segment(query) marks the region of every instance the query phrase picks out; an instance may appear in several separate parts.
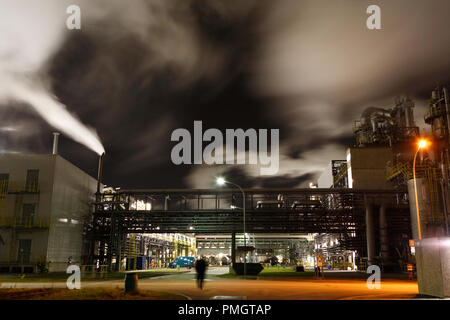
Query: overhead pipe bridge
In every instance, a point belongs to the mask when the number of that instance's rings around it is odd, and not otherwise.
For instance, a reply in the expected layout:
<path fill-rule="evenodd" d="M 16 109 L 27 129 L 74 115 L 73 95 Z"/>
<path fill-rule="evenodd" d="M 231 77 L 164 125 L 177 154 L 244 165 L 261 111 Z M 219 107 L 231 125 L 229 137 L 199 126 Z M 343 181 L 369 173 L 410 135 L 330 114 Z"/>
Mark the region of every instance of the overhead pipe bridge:
<path fill-rule="evenodd" d="M 382 214 L 383 226 L 387 224 L 389 233 L 402 234 L 410 234 L 409 207 L 406 190 L 372 190 L 307 188 L 309 189 L 244 189 L 246 210 L 246 228 L 248 233 L 288 233 L 295 234 L 318 233 L 331 233 L 344 235 L 343 245 L 351 249 L 366 248 L 366 239 L 369 239 L 368 251 L 373 255 L 375 239 L 374 209 L 379 209 Z M 206 234 L 231 234 L 242 233 L 243 227 L 242 196 L 238 189 L 175 189 L 173 190 L 122 190 L 112 193 L 102 193 L 98 195 L 91 223 L 88 225 L 87 238 L 93 241 L 100 241 L 102 250 L 108 251 L 109 259 L 117 255 L 119 244 L 124 235 L 134 233 L 183 233 Z"/>

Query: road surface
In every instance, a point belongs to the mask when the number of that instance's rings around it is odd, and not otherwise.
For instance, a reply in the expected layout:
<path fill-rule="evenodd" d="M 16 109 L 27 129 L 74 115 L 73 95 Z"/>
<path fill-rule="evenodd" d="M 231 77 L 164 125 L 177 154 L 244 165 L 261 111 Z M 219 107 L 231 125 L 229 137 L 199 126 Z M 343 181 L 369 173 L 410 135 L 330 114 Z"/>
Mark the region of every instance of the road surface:
<path fill-rule="evenodd" d="M 211 299 L 215 296 L 226 296 L 241 297 L 245 299 L 264 300 L 302 300 L 375 299 L 413 299 L 418 293 L 417 281 L 386 279 L 381 281 L 381 289 L 368 289 L 365 279 L 327 279 L 323 280 L 297 279 L 256 280 L 221 278 L 216 276 L 228 272 L 228 267 L 209 268 L 203 291 L 197 288 L 195 280 L 195 271 L 184 273 L 144 279 L 139 280 L 139 288 L 143 290 L 152 290 L 171 293 L 181 294 L 195 300 Z M 87 287 L 123 287 L 123 281 L 111 281 L 86 282 L 81 285 Z"/>

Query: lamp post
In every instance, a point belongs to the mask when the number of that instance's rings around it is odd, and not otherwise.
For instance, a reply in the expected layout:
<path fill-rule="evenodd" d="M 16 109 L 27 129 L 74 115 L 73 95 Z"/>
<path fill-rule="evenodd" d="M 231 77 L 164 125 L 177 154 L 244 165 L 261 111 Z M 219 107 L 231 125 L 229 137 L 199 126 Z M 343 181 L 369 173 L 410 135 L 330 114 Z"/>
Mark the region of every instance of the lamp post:
<path fill-rule="evenodd" d="M 229 184 L 234 186 L 238 188 L 241 191 L 243 200 L 243 208 L 242 206 L 243 212 L 243 222 L 244 242 L 244 248 L 245 252 L 244 265 L 244 276 L 246 276 L 247 270 L 246 260 L 247 258 L 246 239 L 246 225 L 245 206 L 245 194 L 242 188 L 238 185 L 229 181 L 226 181 L 224 178 L 220 177 L 216 180 L 217 185 L 221 186 L 225 184 Z"/>
<path fill-rule="evenodd" d="M 416 179 L 416 172 L 415 168 L 416 164 L 416 158 L 419 151 L 420 150 L 428 146 L 428 142 L 429 141 L 421 139 L 423 140 L 419 140 L 417 150 L 414 156 L 413 163 L 413 176 L 414 188 L 415 196 L 416 212 L 417 218 L 418 236 L 420 241 L 422 238 L 421 233 L 420 222 L 420 218 L 418 200 L 417 186 Z"/>

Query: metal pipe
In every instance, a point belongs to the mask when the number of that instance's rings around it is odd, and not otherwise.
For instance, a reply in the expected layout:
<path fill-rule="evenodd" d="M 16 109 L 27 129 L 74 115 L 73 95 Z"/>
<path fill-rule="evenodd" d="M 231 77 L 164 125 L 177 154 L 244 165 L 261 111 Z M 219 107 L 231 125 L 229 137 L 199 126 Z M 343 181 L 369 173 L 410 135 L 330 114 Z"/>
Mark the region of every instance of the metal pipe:
<path fill-rule="evenodd" d="M 52 153 L 53 155 L 57 155 L 58 153 L 58 147 L 59 137 L 60 133 L 56 132 L 53 132 L 53 137 L 54 135 L 53 142 L 53 149 Z"/>
<path fill-rule="evenodd" d="M 380 247 L 380 251 L 382 259 L 383 265 L 383 267 L 389 264 L 389 249 L 388 234 L 388 230 L 386 214 L 386 205 L 382 204 L 379 209 L 379 215 Z"/>
<path fill-rule="evenodd" d="M 236 236 L 235 232 L 232 232 L 231 239 L 231 261 L 233 267 L 235 265 L 236 255 Z"/>
<path fill-rule="evenodd" d="M 245 193 L 243 189 L 238 185 L 234 183 L 227 181 L 224 182 L 231 185 L 232 185 L 236 187 L 241 191 L 243 199 L 243 222 L 244 242 L 244 249 L 245 253 L 244 262 L 244 276 L 246 276 L 247 272 L 247 262 L 246 264 L 247 257 L 246 238 L 246 220 L 245 201 Z"/>
<path fill-rule="evenodd" d="M 100 191 L 100 187 L 102 178 L 102 174 L 103 162 L 105 152 L 100 156 L 98 164 L 98 171 L 97 188 L 97 192 L 99 195 Z"/>
<path fill-rule="evenodd" d="M 413 164 L 413 178 L 415 197 L 416 213 L 417 219 L 418 239 L 421 240 L 422 238 L 420 223 L 419 205 L 418 202 L 417 182 L 416 181 L 416 169 L 415 171 L 416 163 L 416 158 L 418 153 L 420 149 L 420 147 L 419 147 L 416 152 L 414 157 Z"/>
<path fill-rule="evenodd" d="M 447 138 L 449 141 L 450 143 L 450 114 L 449 105 L 448 92 L 446 87 L 443 87 L 442 91 L 443 91 L 445 107 L 446 111 L 447 129 Z"/>
<path fill-rule="evenodd" d="M 445 232 L 447 236 L 449 235 L 449 231 L 448 226 L 449 228 L 448 217 L 448 170 L 447 172 L 448 164 L 448 149 L 446 149 L 446 152 L 442 151 L 441 154 L 441 169 L 442 173 L 441 186 L 443 205 L 443 209 L 445 224 Z"/>
<path fill-rule="evenodd" d="M 374 231 L 373 212 L 373 208 L 371 204 L 366 204 L 366 215 L 365 219 L 366 225 L 366 232 L 367 248 L 368 266 L 375 264 L 375 236 Z"/>

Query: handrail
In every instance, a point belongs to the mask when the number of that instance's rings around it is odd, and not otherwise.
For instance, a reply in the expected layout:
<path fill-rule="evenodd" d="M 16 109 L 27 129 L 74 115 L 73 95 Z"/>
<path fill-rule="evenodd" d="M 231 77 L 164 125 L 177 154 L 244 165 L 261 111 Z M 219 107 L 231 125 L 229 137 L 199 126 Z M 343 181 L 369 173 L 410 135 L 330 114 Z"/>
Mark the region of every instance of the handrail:
<path fill-rule="evenodd" d="M 15 181 L 11 181 L 8 179 L 2 179 L 4 180 L 0 180 L 0 196 L 4 196 L 9 193 L 39 193 L 40 191 L 40 187 L 38 182 L 28 183 L 23 183 Z"/>
<path fill-rule="evenodd" d="M 44 217 L 38 217 L 40 218 L 32 217 L 10 217 L 0 216 L 0 227 L 11 227 L 34 228 L 49 228 L 50 224 L 50 218 Z"/>

